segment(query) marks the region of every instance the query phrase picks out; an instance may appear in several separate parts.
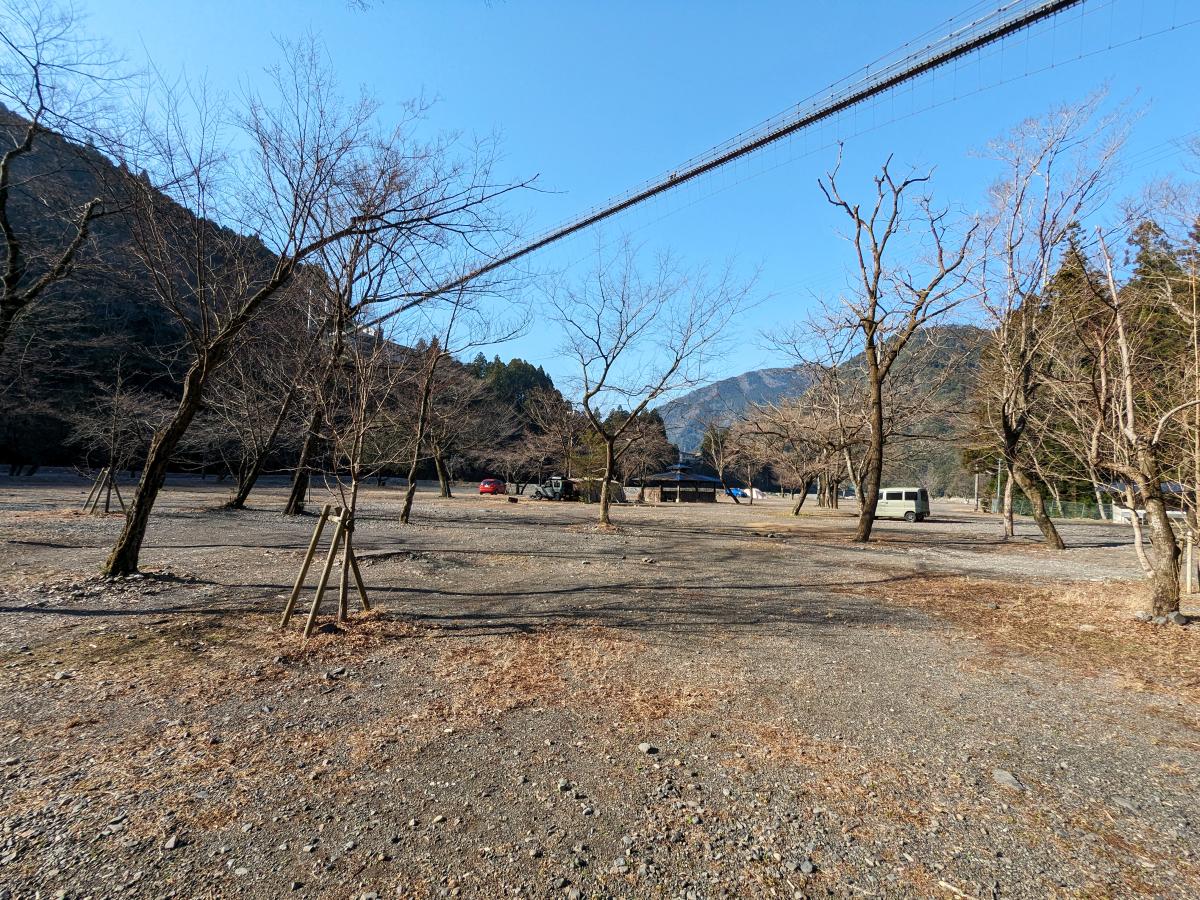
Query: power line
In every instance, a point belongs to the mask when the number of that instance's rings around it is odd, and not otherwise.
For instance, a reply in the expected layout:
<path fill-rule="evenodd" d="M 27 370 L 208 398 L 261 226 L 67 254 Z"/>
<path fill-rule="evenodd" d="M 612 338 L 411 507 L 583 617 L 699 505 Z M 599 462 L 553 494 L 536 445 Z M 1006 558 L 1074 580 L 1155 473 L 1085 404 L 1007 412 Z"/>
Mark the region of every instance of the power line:
<path fill-rule="evenodd" d="M 886 66 L 873 76 L 866 76 L 828 94 L 825 101 L 803 110 L 795 109 L 688 161 L 667 175 L 621 195 L 517 249 L 497 257 L 436 288 L 408 295 L 417 301 L 460 289 L 475 279 L 510 264 L 534 252 L 739 159 L 931 71 L 1083 3 L 1085 0 L 1046 0 L 1006 18 L 1005 14 L 1024 3 L 1008 3 L 928 44 L 923 49 Z M 375 319 L 365 327 L 374 327 L 412 306 L 410 302 Z"/>

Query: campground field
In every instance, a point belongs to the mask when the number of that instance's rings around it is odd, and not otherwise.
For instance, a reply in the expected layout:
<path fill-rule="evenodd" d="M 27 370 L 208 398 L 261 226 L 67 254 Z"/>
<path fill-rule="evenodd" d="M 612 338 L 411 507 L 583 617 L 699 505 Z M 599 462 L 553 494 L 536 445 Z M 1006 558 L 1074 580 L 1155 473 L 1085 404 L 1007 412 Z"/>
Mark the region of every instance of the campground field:
<path fill-rule="evenodd" d="M 299 619 L 281 634 L 277 622 L 315 521 L 279 517 L 285 486 L 268 483 L 241 513 L 219 510 L 228 485 L 173 477 L 152 519 L 141 577 L 106 582 L 94 576 L 122 521 L 79 512 L 88 485 L 64 472 L 0 481 L 0 897 L 891 897 L 1200 896 L 1200 628 L 1157 627 L 1132 621 L 1142 588 L 1128 529 L 1096 523 L 1064 524 L 1065 553 L 1043 551 L 1029 521 L 1005 544 L 997 519 L 935 501 L 930 523 L 880 522 L 874 544 L 852 544 L 853 508 L 791 517 L 787 500 L 614 509 L 615 530 L 597 530 L 595 506 L 479 497 L 466 485 L 452 501 L 421 491 L 409 527 L 397 524 L 402 487 L 366 488 L 355 536 L 374 610 L 304 642 Z"/>

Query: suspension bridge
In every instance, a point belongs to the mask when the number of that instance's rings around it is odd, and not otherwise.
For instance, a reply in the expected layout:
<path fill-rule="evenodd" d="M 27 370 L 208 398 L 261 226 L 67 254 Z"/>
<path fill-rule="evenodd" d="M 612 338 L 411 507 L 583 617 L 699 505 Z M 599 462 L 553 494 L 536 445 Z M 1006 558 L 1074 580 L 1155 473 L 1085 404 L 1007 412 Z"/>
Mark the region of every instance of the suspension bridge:
<path fill-rule="evenodd" d="M 774 117 L 636 187 L 578 215 L 529 241 L 481 262 L 464 273 L 430 289 L 412 292 L 404 303 L 366 324 L 373 328 L 427 299 L 458 291 L 485 276 L 534 253 L 740 160 L 938 70 L 1076 10 L 1081 17 L 1111 9 L 1130 0 L 1017 0 L 992 7 L 989 0 L 983 0 L 938 29 L 925 32 L 902 45 L 899 51 L 884 57 Z M 1180 22 L 1177 2 L 1166 24 L 1157 31 L 1144 29 L 1133 35 L 1110 36 L 1107 44 L 1090 52 L 1096 53 L 1200 21 L 1199 15 Z M 1145 20 L 1145 5 L 1159 0 L 1141 0 Z M 1080 51 L 1078 58 L 1091 54 Z"/>

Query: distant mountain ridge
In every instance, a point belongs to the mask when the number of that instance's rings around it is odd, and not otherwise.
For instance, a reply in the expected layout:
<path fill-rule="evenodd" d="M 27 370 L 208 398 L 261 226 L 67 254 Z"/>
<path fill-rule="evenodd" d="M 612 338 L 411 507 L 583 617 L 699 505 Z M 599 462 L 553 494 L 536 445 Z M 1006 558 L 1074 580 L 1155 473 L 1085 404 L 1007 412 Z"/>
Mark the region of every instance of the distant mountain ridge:
<path fill-rule="evenodd" d="M 669 439 L 687 453 L 698 452 L 705 428 L 711 422 L 727 425 L 743 416 L 751 404 L 772 403 L 802 395 L 810 386 L 808 375 L 798 368 L 783 367 L 754 370 L 697 389 L 658 407 L 664 421 Z M 939 397 L 953 408 L 965 409 L 979 363 L 979 349 L 988 332 L 971 325 L 947 325 L 914 334 L 912 348 L 932 339 L 939 349 L 929 361 L 930 377 L 941 377 L 947 367 L 951 369 L 938 391 Z M 958 444 L 943 438 L 943 442 L 934 441 L 919 449 L 910 444 L 902 454 L 892 453 L 885 476 L 891 478 L 914 479 L 937 493 L 964 493 L 970 476 L 961 467 Z M 956 429 L 953 420 L 931 422 L 930 435 L 951 436 Z M 850 368 L 861 368 L 861 357 L 855 357 L 843 365 Z"/>
<path fill-rule="evenodd" d="M 795 367 L 779 367 L 754 370 L 701 387 L 658 407 L 664 421 L 669 438 L 684 452 L 696 452 L 699 448 L 705 428 L 710 422 L 728 424 L 740 417 L 748 407 L 754 404 L 776 402 L 781 399 L 799 396 L 810 387 L 810 380 L 806 373 Z"/>

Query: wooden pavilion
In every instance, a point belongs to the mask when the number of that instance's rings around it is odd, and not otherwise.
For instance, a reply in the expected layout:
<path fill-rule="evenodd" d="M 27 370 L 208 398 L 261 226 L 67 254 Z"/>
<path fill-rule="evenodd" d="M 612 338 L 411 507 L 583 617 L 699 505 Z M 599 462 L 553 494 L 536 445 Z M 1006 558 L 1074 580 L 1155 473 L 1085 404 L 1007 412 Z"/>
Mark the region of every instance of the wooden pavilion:
<path fill-rule="evenodd" d="M 669 467 L 663 472 L 647 476 L 641 480 L 640 486 L 645 489 L 645 499 L 650 502 L 659 503 L 716 503 L 717 493 L 723 489 L 719 479 L 694 472 L 685 464 L 679 463 Z"/>

